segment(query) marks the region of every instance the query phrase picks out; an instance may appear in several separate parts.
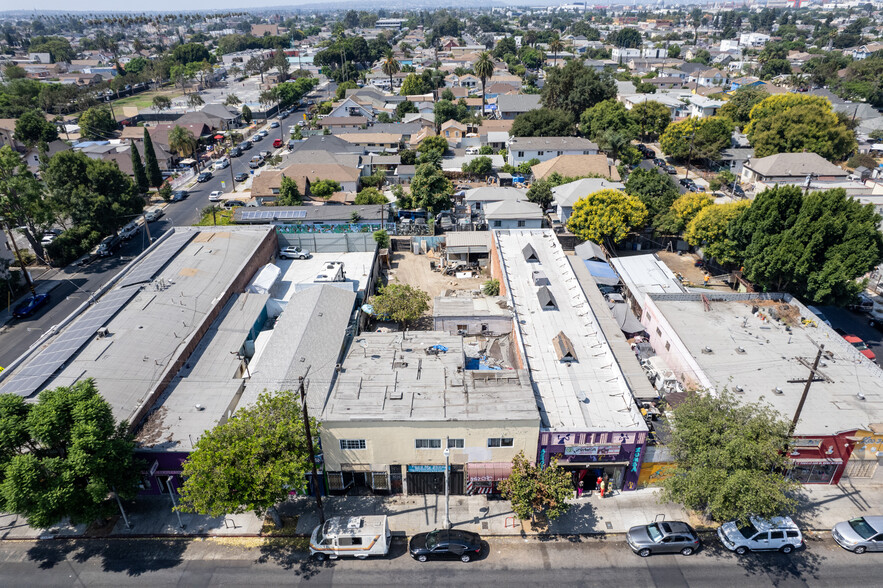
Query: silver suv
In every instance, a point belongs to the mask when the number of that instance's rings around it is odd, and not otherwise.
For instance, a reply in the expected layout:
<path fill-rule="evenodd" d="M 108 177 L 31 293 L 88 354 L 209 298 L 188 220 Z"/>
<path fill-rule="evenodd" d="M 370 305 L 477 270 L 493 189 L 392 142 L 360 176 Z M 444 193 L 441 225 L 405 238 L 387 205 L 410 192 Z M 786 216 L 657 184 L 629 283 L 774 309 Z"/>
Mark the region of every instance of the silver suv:
<path fill-rule="evenodd" d="M 803 545 L 802 533 L 790 517 L 777 517 L 766 519 L 751 517 L 748 525 L 739 526 L 736 521 L 725 523 L 719 527 L 717 533 L 724 546 L 728 549 L 742 555 L 750 551 L 778 551 L 788 554 Z"/>
<path fill-rule="evenodd" d="M 296 246 L 287 246 L 280 251 L 279 257 L 283 259 L 307 259 L 311 255 L 309 251 Z"/>

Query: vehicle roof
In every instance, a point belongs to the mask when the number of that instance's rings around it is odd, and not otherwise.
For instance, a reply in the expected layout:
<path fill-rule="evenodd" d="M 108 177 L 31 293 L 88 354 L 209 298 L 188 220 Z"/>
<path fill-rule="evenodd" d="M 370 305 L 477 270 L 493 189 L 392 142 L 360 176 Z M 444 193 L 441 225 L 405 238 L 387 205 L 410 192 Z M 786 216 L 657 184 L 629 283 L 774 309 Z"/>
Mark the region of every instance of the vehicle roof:
<path fill-rule="evenodd" d="M 879 515 L 875 516 L 870 516 L 856 517 L 861 518 L 877 532 L 883 532 L 883 515 Z"/>
<path fill-rule="evenodd" d="M 799 529 L 790 517 L 784 516 L 786 517 L 775 517 L 768 519 L 764 519 L 756 517 L 751 517 L 751 522 L 757 530 L 762 531 L 773 529 Z"/>
<path fill-rule="evenodd" d="M 691 527 L 685 523 L 680 521 L 673 521 L 669 522 L 663 522 L 659 523 L 665 533 L 669 534 L 682 533 L 692 533 Z"/>
<path fill-rule="evenodd" d="M 851 334 L 849 334 L 843 336 L 844 339 L 849 342 L 862 342 L 863 340 L 859 337 L 855 335 Z"/>
<path fill-rule="evenodd" d="M 372 516 L 340 517 L 334 517 L 327 520 L 323 528 L 323 535 L 330 537 L 353 536 L 373 535 L 381 532 L 385 529 L 387 516 L 385 515 L 370 515 Z"/>

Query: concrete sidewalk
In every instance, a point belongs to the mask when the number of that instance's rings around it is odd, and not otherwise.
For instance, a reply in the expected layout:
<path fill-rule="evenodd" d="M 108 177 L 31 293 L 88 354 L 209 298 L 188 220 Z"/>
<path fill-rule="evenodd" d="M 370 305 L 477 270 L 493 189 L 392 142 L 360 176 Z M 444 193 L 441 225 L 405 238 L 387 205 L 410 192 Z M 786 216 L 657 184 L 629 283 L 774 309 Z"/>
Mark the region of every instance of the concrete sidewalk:
<path fill-rule="evenodd" d="M 637 491 L 621 493 L 602 499 L 597 493 L 570 501 L 573 505 L 561 518 L 545 526 L 537 527 L 517 519 L 512 512 L 508 501 L 489 499 L 485 496 L 450 496 L 450 519 L 455 528 L 477 532 L 485 536 L 521 536 L 541 534 L 574 535 L 597 535 L 623 533 L 632 526 L 660 519 L 689 521 L 700 529 L 704 523 L 691 516 L 679 505 L 659 502 L 657 489 L 643 489 Z M 30 539 L 64 537 L 206 536 L 253 537 L 261 534 L 263 522 L 252 513 L 222 517 L 212 517 L 181 513 L 179 522 L 168 496 L 140 498 L 124 505 L 132 528 L 127 528 L 122 518 L 118 517 L 104 528 L 62 525 L 47 529 L 33 529 L 16 515 L 0 515 L 0 539 Z M 383 514 L 390 516 L 390 528 L 396 534 L 408 536 L 442 527 L 444 518 L 444 495 L 420 495 L 416 496 L 328 496 L 323 499 L 326 517 Z M 792 516 L 805 532 L 827 532 L 837 523 L 858 516 L 883 513 L 883 484 L 848 481 L 838 486 L 805 486 L 799 509 Z M 294 497 L 278 507 L 283 517 L 297 517 L 296 534 L 308 535 L 319 524 L 313 497 Z"/>

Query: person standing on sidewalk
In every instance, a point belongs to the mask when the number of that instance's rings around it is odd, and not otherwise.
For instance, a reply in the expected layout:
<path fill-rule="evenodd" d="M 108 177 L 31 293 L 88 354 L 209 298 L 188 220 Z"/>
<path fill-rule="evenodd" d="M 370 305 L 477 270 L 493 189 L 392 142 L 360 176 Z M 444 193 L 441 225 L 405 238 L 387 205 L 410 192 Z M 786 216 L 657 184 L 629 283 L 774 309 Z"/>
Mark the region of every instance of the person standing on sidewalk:
<path fill-rule="evenodd" d="M 581 498 L 583 492 L 584 480 L 580 479 L 578 484 L 577 493 L 577 498 Z"/>
<path fill-rule="evenodd" d="M 605 496 L 609 494 L 609 477 L 607 473 L 605 472 L 603 476 L 603 487 L 602 496 Z"/>

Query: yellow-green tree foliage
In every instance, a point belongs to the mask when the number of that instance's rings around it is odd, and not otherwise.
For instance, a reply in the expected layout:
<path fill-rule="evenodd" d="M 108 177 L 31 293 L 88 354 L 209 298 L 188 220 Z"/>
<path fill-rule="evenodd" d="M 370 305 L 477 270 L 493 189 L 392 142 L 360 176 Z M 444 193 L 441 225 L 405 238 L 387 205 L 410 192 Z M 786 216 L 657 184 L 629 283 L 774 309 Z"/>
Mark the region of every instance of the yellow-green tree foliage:
<path fill-rule="evenodd" d="M 672 205 L 672 210 L 675 215 L 685 226 L 703 209 L 710 206 L 714 203 L 713 199 L 709 193 L 693 193 L 689 192 L 682 195 L 675 200 Z"/>
<path fill-rule="evenodd" d="M 819 96 L 789 93 L 769 97 L 755 105 L 750 112 L 750 121 L 744 129 L 758 158 L 780 153 L 812 152 L 830 160 L 842 160 L 854 151 L 856 144 L 854 133 L 842 123 L 826 98 Z"/>
<path fill-rule="evenodd" d="M 582 239 L 597 242 L 609 239 L 615 243 L 624 239 L 631 230 L 642 227 L 649 213 L 639 198 L 614 189 L 604 189 L 588 195 L 575 203 L 572 214 L 568 220 L 567 226 L 570 231 Z"/>
<path fill-rule="evenodd" d="M 734 240 L 729 237 L 728 230 L 731 223 L 745 212 L 750 205 L 750 201 L 743 200 L 725 204 L 707 206 L 701 209 L 689 223 L 684 236 L 688 243 L 694 246 L 701 246 L 707 255 L 714 258 L 723 263 L 737 263 L 741 257 Z"/>

